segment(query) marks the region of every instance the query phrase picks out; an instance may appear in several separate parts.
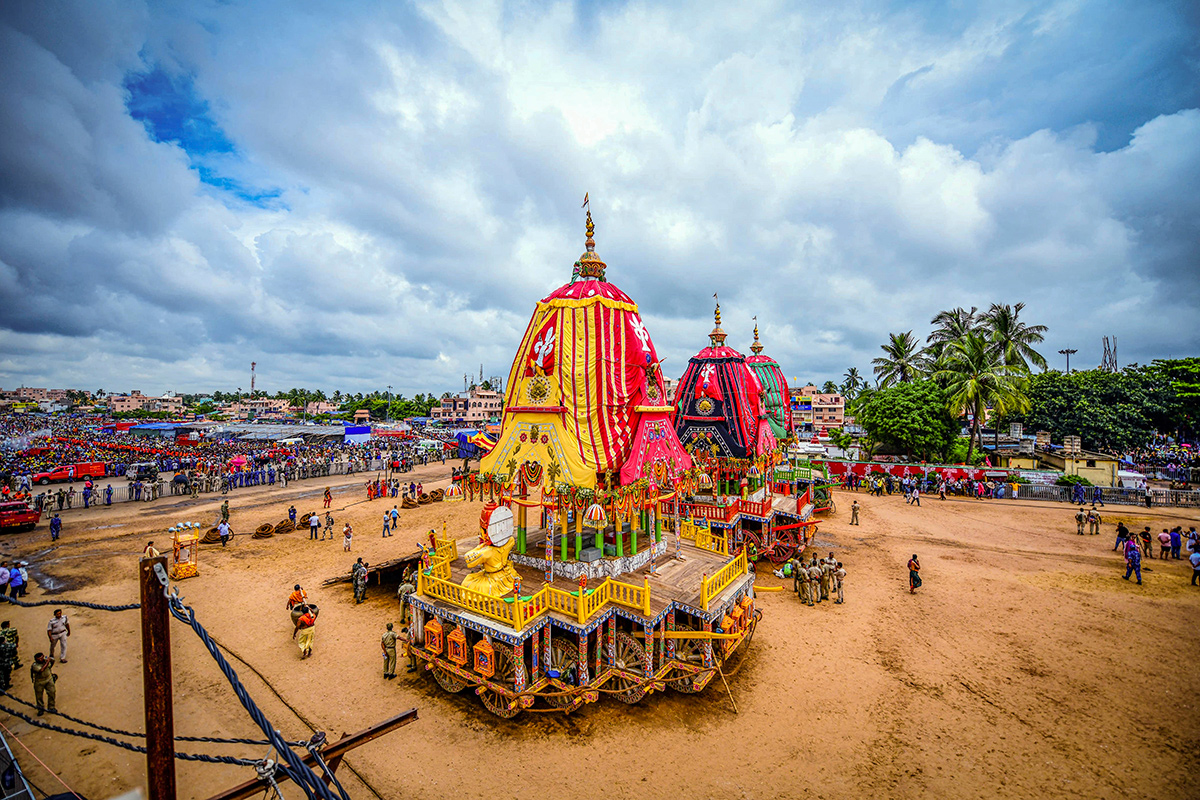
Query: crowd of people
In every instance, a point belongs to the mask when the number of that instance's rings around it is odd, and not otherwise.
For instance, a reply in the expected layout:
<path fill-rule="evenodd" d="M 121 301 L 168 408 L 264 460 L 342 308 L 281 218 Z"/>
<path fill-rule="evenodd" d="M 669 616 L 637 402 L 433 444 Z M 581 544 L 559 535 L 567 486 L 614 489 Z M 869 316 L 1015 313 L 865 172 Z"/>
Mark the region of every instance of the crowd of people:
<path fill-rule="evenodd" d="M 125 501 L 150 501 L 166 493 L 197 496 L 201 493 L 232 492 L 243 488 L 282 485 L 294 480 L 387 469 L 390 475 L 373 481 L 373 497 L 416 495 L 414 485 L 402 483 L 396 475 L 439 459 L 444 463 L 448 452 L 421 445 L 417 438 L 380 437 L 365 443 L 319 442 L 279 444 L 275 442 L 214 437 L 190 441 L 166 442 L 136 439 L 93 416 L 10 415 L 0 419 L 0 499 L 24 501 L 40 512 L 47 514 Z M 82 483 L 39 485 L 38 474 L 57 467 L 76 464 L 100 464 L 104 474 L 81 476 Z"/>
<path fill-rule="evenodd" d="M 887 474 L 874 474 L 863 476 L 848 474 L 843 481 L 844 488 L 854 491 L 866 491 L 869 495 L 881 497 L 899 492 L 903 493 L 907 502 L 919 504 L 921 495 L 937 492 L 943 500 L 947 495 L 980 499 L 1001 499 L 1015 496 L 1015 487 L 1000 479 L 977 480 L 966 478 L 946 479 L 933 472 L 927 475 L 916 475 L 897 477 Z"/>
<path fill-rule="evenodd" d="M 799 554 L 784 562 L 780 569 L 774 571 L 775 577 L 784 578 L 792 577 L 793 583 L 792 589 L 797 595 L 801 603 L 810 607 L 835 597 L 834 604 L 844 603 L 844 583 L 847 573 L 842 563 L 837 560 L 834 553 L 830 551 L 829 556 L 820 560 L 814 552 L 807 564 Z"/>

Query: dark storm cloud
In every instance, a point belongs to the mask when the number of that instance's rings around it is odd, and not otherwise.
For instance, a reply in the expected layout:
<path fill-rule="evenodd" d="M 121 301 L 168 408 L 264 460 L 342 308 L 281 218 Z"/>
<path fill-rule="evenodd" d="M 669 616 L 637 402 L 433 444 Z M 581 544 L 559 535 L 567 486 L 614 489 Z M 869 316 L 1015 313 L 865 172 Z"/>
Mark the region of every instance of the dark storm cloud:
<path fill-rule="evenodd" d="M 679 372 L 712 326 L 712 293 L 718 291 L 731 344 L 748 348 L 755 314 L 768 349 L 790 377 L 819 380 L 867 365 L 890 330 L 924 335 L 939 308 L 1025 301 L 1029 319 L 1052 326 L 1046 353 L 1070 344 L 1097 362 L 1101 335 L 1119 335 L 1123 361 L 1195 352 L 1200 336 L 1186 323 L 1198 303 L 1200 136 L 1196 20 L 1186 4 L 996 3 L 964 14 L 940 7 L 732 6 L 372 4 L 298 7 L 291 3 L 140 5 L 6 3 L 0 15 L 0 327 L 0 386 L 17 382 L 153 390 L 245 387 L 252 359 L 266 388 L 453 390 L 468 373 L 505 374 L 535 301 L 566 280 L 583 244 L 580 196 L 589 190 L 608 276 L 637 300 L 669 372 Z"/>

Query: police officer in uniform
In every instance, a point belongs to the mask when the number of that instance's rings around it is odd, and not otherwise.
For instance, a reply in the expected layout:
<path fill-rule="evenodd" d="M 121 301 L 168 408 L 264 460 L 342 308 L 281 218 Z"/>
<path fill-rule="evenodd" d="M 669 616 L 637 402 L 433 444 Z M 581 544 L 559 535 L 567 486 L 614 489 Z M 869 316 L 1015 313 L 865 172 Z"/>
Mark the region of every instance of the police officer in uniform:
<path fill-rule="evenodd" d="M 397 636 L 393 629 L 393 623 L 390 622 L 386 624 L 386 631 L 381 640 L 381 646 L 384 658 L 384 671 L 383 678 L 390 679 L 397 677 L 395 672 L 397 660 L 396 648 L 397 644 Z"/>

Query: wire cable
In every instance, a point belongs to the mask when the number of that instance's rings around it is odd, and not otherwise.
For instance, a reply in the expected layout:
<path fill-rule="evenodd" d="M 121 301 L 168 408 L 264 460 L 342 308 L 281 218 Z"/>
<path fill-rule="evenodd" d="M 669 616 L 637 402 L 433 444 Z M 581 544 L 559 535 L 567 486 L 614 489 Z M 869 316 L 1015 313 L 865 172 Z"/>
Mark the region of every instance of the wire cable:
<path fill-rule="evenodd" d="M 36 727 L 101 742 L 135 752 L 145 754 L 148 750 L 142 746 L 130 744 L 114 738 L 93 733 L 66 728 L 39 720 L 17 711 L 0 705 L 0 711 L 23 720 Z M 174 757 L 179 760 L 242 766 L 252 766 L 257 762 L 252 759 L 243 759 L 226 756 L 217 756 L 175 752 Z"/>
<path fill-rule="evenodd" d="M 270 745 L 269 741 L 259 739 L 192 736 L 174 736 L 175 741 L 212 743 L 219 744 L 236 744 L 257 746 Z M 134 738 L 146 738 L 146 733 L 126 731 L 109 727 L 70 716 L 59 711 L 48 712 L 74 723 L 116 735 Z M 0 695 L 30 708 L 37 709 L 36 705 L 5 691 L 0 691 Z M 287 742 L 289 747 L 303 747 L 308 745 L 307 741 Z"/>
<path fill-rule="evenodd" d="M 69 792 L 78 800 L 82 800 L 78 794 L 55 772 L 47 765 L 18 737 L 2 723 L 0 723 L 0 729 L 4 730 L 12 740 L 17 742 L 27 753 L 65 788 Z M 45 796 L 49 796 L 43 791 L 39 789 Z"/>
<path fill-rule="evenodd" d="M 171 593 L 167 588 L 167 582 L 163 573 L 160 577 L 172 616 L 191 627 L 214 659 L 241 703 L 253 720 L 268 738 L 285 764 L 279 766 L 313 800 L 341 800 L 288 746 L 278 731 L 274 728 L 254 702 L 233 669 L 209 634 L 197 620 L 193 609 L 183 604 L 182 599 L 177 593 Z"/>
<path fill-rule="evenodd" d="M 22 607 L 57 606 L 82 607 L 97 610 L 115 612 L 140 609 L 140 603 L 121 605 L 109 605 L 62 599 L 58 600 L 26 601 L 17 600 L 8 596 L 0 595 L 0 601 L 10 603 Z"/>

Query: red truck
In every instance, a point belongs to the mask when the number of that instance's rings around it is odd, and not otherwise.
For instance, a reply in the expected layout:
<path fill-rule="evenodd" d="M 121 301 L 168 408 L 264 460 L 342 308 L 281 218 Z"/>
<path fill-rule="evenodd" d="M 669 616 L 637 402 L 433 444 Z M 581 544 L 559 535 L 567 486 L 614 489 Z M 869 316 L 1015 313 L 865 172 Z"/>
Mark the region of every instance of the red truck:
<path fill-rule="evenodd" d="M 40 518 L 40 512 L 31 508 L 23 501 L 6 501 L 0 503 L 0 533 L 7 533 L 28 530 L 33 530 Z"/>
<path fill-rule="evenodd" d="M 106 476 L 106 465 L 102 462 L 88 462 L 59 466 L 50 470 L 34 474 L 32 480 L 39 485 L 46 485 L 52 482 L 73 482 L 77 480 L 82 480 L 87 477 L 102 478 Z"/>

